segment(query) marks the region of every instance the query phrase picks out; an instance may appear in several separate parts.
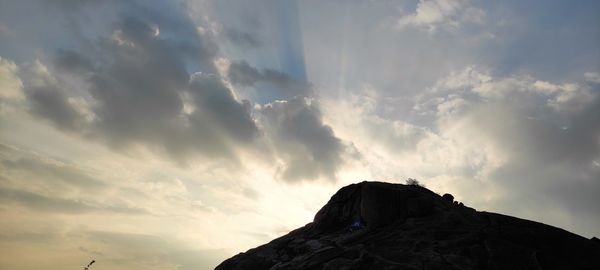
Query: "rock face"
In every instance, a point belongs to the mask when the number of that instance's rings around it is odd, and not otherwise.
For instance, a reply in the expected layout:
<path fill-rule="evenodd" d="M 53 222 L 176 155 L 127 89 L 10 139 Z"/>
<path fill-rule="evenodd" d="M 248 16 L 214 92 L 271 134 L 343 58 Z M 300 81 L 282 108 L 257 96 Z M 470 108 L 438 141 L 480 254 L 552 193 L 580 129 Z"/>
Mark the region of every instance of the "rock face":
<path fill-rule="evenodd" d="M 340 269 L 519 269 L 600 269 L 600 241 L 588 239 L 548 225 L 489 212 L 479 212 L 453 200 L 453 196 L 447 193 L 442 197 L 421 186 L 382 183 L 378 182 L 363 182 L 341 188 L 316 215 L 313 222 L 308 224 L 266 244 L 239 254 L 221 263 L 216 270 Z"/>

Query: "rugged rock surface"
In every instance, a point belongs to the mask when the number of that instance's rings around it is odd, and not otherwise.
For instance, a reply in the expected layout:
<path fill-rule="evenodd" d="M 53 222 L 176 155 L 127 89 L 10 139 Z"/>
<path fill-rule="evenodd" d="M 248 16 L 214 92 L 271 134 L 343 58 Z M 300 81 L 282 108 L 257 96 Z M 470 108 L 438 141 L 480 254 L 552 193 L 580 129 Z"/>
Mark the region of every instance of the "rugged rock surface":
<path fill-rule="evenodd" d="M 588 239 L 548 225 L 494 213 L 480 212 L 454 201 L 452 195 L 446 193 L 443 197 L 420 186 L 383 183 L 378 182 L 363 182 L 341 188 L 316 215 L 313 222 L 267 244 L 236 255 L 217 266 L 216 270 L 306 269 L 519 269 L 600 269 L 600 241 Z"/>

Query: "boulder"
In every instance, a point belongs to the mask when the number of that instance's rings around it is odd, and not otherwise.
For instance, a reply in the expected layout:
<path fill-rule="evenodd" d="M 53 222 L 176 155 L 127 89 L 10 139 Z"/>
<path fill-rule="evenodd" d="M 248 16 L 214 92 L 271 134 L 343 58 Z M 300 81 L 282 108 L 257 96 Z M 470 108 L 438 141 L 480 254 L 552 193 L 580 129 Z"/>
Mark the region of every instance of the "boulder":
<path fill-rule="evenodd" d="M 450 202 L 451 204 L 454 200 L 454 196 L 452 194 L 446 193 L 441 197 L 443 198 Z"/>

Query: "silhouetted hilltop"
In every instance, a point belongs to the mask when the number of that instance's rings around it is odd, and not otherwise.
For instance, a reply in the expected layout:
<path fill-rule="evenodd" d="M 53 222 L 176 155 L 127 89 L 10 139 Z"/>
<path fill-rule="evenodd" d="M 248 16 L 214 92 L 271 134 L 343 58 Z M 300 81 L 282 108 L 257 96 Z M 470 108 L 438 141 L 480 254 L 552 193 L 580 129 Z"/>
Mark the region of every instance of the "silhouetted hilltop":
<path fill-rule="evenodd" d="M 441 196 L 423 187 L 418 186 L 375 182 L 363 182 L 341 188 L 316 215 L 313 222 L 308 224 L 266 244 L 239 254 L 221 263 L 216 270 L 307 269 L 501 269 L 600 269 L 600 244 L 597 239 L 591 240 L 552 226 L 508 216 L 486 212 L 480 212 L 454 201 L 451 194 Z"/>

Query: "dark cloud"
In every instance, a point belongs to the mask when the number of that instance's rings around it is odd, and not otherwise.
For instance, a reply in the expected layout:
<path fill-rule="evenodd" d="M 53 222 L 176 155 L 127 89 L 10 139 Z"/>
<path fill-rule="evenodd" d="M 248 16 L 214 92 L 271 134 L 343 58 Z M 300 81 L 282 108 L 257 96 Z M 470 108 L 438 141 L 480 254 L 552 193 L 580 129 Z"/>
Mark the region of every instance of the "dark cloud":
<path fill-rule="evenodd" d="M 311 87 L 308 82 L 295 80 L 286 74 L 275 70 L 265 69 L 261 71 L 256 68 L 251 66 L 245 61 L 232 62 L 227 73 L 232 83 L 243 86 L 256 86 L 261 83 L 266 84 L 274 89 L 281 98 L 288 99 L 297 96 L 307 96 L 311 94 Z"/>
<path fill-rule="evenodd" d="M 540 164 L 557 163 L 565 161 L 571 161 L 576 163 L 590 161 L 600 154 L 598 142 L 600 135 L 599 124 L 600 116 L 598 109 L 589 109 L 563 123 L 557 122 L 549 122 L 545 119 L 530 117 L 527 112 L 506 104 L 506 109 L 513 109 L 520 114 L 507 113 L 505 117 L 494 117 L 498 120 L 493 124 L 484 120 L 480 123 L 489 133 L 494 132 L 493 136 L 497 139 L 496 142 L 504 149 L 514 154 L 514 162 L 535 162 Z M 494 109 L 489 113 L 494 113 Z"/>
<path fill-rule="evenodd" d="M 597 195 L 600 189 L 600 99 L 598 95 L 585 109 L 575 114 L 563 115 L 560 122 L 543 118 L 530 117 L 531 113 L 526 109 L 507 104 L 495 106 L 487 106 L 474 112 L 476 126 L 497 145 L 506 156 L 506 162 L 492 172 L 491 178 L 504 192 L 505 196 L 500 198 L 502 210 L 512 213 L 523 211 L 537 212 L 535 209 L 544 209 L 550 206 L 586 221 L 578 224 L 574 230 L 580 233 L 593 234 L 600 224 L 600 220 L 594 218 L 600 210 Z M 546 217 L 541 214 L 530 218 L 542 220 Z M 568 226 L 569 224 L 555 224 L 561 226 Z M 553 113 L 547 110 L 547 114 Z M 516 206 L 513 202 L 519 202 Z"/>
<path fill-rule="evenodd" d="M 296 181 L 304 179 L 314 179 L 320 176 L 324 176 L 331 179 L 335 179 L 335 172 L 343 161 L 342 157 L 345 150 L 345 146 L 340 139 L 336 137 L 331 127 L 322 123 L 321 112 L 315 102 L 304 98 L 299 97 L 286 101 L 278 101 L 265 105 L 261 110 L 261 123 L 268 132 L 275 148 L 277 157 L 286 162 L 281 169 L 281 178 L 288 181 Z"/>
<path fill-rule="evenodd" d="M 245 61 L 233 62 L 225 79 L 220 76 L 214 63 L 218 53 L 218 49 L 209 33 L 200 34 L 195 25 L 179 6 L 159 1 L 151 8 L 143 2 L 134 1 L 123 5 L 114 4 L 115 16 L 108 24 L 106 32 L 100 32 L 97 38 L 78 42 L 71 46 L 58 48 L 52 52 L 51 65 L 43 68 L 44 83 L 26 87 L 33 114 L 49 120 L 61 129 L 73 131 L 104 142 L 119 150 L 141 144 L 167 154 L 174 160 L 184 163 L 193 155 L 215 158 L 225 158 L 239 165 L 236 153 L 239 149 L 263 147 L 255 143 L 262 135 L 275 141 L 272 150 L 285 161 L 283 177 L 289 180 L 307 179 L 325 176 L 333 179 L 336 171 L 342 161 L 343 145 L 329 126 L 323 125 L 318 105 L 306 103 L 304 98 L 312 95 L 311 85 L 304 79 L 298 80 L 285 73 L 270 69 L 259 70 Z M 267 119 L 266 130 L 260 130 L 252 115 L 253 106 L 249 101 L 239 100 L 226 83 L 226 78 L 235 85 L 253 89 L 268 102 L 281 99 L 291 101 L 276 104 L 258 113 Z M 71 24 L 82 25 L 82 21 L 73 16 Z M 78 5 L 78 12 L 94 6 Z M 276 114 L 283 113 L 283 119 Z"/>
<path fill-rule="evenodd" d="M 228 70 L 228 75 L 230 80 L 235 84 L 246 86 L 253 86 L 257 82 L 263 80 L 263 75 L 260 71 L 255 68 L 250 66 L 247 62 L 243 61 L 238 62 L 232 62 Z M 284 76 L 282 73 L 282 77 Z"/>
<path fill-rule="evenodd" d="M 227 88 L 219 78 L 215 76 L 204 76 L 200 74 L 192 76 L 191 83 L 190 92 L 198 109 L 196 116 L 192 116 L 192 121 L 198 118 L 207 117 L 213 120 L 225 134 L 229 134 L 234 139 L 240 141 L 249 141 L 254 137 L 257 132 L 257 128 L 250 116 L 251 105 L 247 100 L 240 103 L 236 101 L 231 90 Z"/>
<path fill-rule="evenodd" d="M 84 73 L 89 72 L 94 70 L 93 64 L 91 60 L 76 52 L 71 50 L 61 49 L 56 51 L 54 63 L 58 68 L 68 71 L 76 73 Z"/>
<path fill-rule="evenodd" d="M 234 28 L 230 28 L 225 30 L 225 34 L 228 39 L 234 44 L 241 47 L 246 48 L 257 48 L 263 45 L 260 39 L 254 35 Z"/>
<path fill-rule="evenodd" d="M 36 63 L 30 72 L 28 80 L 25 80 L 24 88 L 23 90 L 29 102 L 30 108 L 30 112 L 34 115 L 40 118 L 46 119 L 62 130 L 73 131 L 83 127 L 85 122 L 84 118 L 76 108 L 74 104 L 68 101 L 68 97 L 55 78 L 50 75 L 40 63 Z"/>
<path fill-rule="evenodd" d="M 53 122 L 57 126 L 62 129 L 71 130 L 77 129 L 81 120 L 76 110 L 68 103 L 65 95 L 57 88 L 50 86 L 46 88 L 42 87 L 25 88 L 25 91 L 31 103 L 32 107 L 31 106 L 32 113 L 40 117 L 46 118 Z"/>
<path fill-rule="evenodd" d="M 217 75 L 213 64 L 216 48 L 209 38 L 200 36 L 191 20 L 177 9 L 170 10 L 168 4 L 161 2 L 161 6 L 167 5 L 166 11 L 151 9 L 144 5 L 131 4 L 136 8 L 124 8 L 118 20 L 112 24 L 112 32 L 86 47 L 69 49 L 60 49 L 56 51 L 53 64 L 60 71 L 68 72 L 82 79 L 94 105 L 89 108 L 94 117 L 93 121 L 84 126 L 77 113 L 68 102 L 65 92 L 58 84 L 48 86 L 43 89 L 30 89 L 28 93 L 36 115 L 50 119 L 58 126 L 67 129 L 85 131 L 115 146 L 125 146 L 140 142 L 165 151 L 178 160 L 183 160 L 189 155 L 195 153 L 212 156 L 233 157 L 232 151 L 239 144 L 247 144 L 257 135 L 258 130 L 250 116 L 249 103 L 237 101 L 231 90 L 223 84 Z M 197 75 L 191 76 L 190 70 L 200 71 Z"/>

